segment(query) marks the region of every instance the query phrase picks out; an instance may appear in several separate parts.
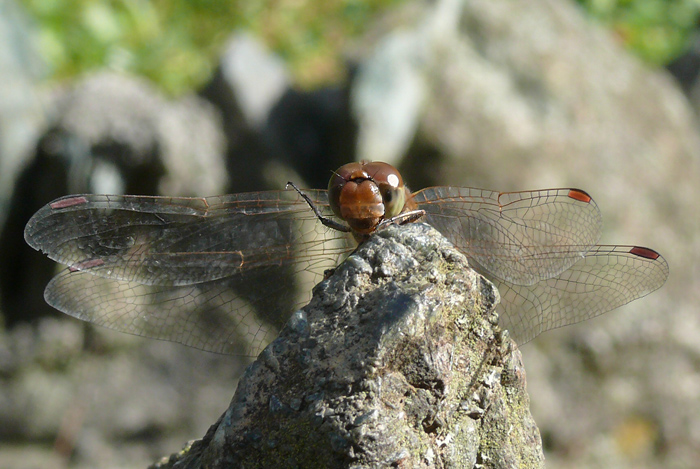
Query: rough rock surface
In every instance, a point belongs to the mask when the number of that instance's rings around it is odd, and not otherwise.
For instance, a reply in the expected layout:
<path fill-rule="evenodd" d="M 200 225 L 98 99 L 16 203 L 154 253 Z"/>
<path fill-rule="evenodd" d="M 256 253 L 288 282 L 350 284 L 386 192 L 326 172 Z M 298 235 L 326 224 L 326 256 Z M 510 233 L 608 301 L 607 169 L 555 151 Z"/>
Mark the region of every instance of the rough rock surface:
<path fill-rule="evenodd" d="M 317 287 L 310 305 L 295 313 L 278 337 L 245 372 L 228 410 L 203 438 L 155 467 L 528 467 L 544 466 L 540 434 L 530 414 L 520 353 L 499 329 L 493 309 L 499 296 L 492 284 L 469 268 L 466 259 L 437 232 L 425 224 L 393 226 L 376 233 Z"/>
<path fill-rule="evenodd" d="M 697 466 L 700 437 L 696 417 L 700 412 L 700 316 L 697 309 L 700 302 L 700 208 L 700 132 L 688 101 L 666 72 L 644 64 L 622 48 L 619 38 L 586 17 L 573 1 L 442 0 L 435 2 L 410 2 L 383 20 L 361 50 L 374 50 L 364 66 L 388 71 L 381 76 L 359 72 L 357 86 L 371 86 L 371 90 L 353 90 L 353 97 L 370 95 L 372 108 L 359 107 L 360 142 L 380 142 L 377 146 L 359 146 L 358 158 L 377 158 L 389 145 L 398 152 L 384 157 L 399 162 L 404 179 L 413 189 L 434 185 L 471 186 L 503 191 L 576 186 L 592 194 L 602 211 L 604 231 L 601 244 L 633 244 L 653 247 L 663 254 L 672 269 L 668 283 L 656 293 L 594 320 L 547 333 L 521 349 L 528 369 L 531 409 L 547 443 L 549 468 L 591 467 L 644 468 Z M 412 124 L 413 133 L 395 132 L 400 123 Z M 411 41 L 416 47 L 389 47 Z M 405 108 L 420 97 L 422 106 Z"/>

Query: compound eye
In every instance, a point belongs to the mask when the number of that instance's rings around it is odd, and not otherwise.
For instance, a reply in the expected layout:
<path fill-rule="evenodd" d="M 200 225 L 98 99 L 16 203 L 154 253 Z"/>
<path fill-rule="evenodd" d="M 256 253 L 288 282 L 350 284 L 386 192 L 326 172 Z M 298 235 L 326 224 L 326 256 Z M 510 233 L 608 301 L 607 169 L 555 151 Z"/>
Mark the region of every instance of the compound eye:
<path fill-rule="evenodd" d="M 397 216 L 402 212 L 405 204 L 405 190 L 403 186 L 393 186 L 389 183 L 379 183 L 378 186 L 382 197 L 385 210 L 384 218 L 387 219 Z"/>

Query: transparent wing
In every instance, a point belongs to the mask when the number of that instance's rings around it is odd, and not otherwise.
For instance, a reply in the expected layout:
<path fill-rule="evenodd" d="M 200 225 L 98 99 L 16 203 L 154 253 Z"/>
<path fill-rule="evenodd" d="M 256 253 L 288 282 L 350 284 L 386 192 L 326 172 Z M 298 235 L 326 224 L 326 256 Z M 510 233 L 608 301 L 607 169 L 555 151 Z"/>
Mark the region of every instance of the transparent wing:
<path fill-rule="evenodd" d="M 419 208 L 426 211 L 426 221 L 436 228 L 467 255 L 469 259 L 491 277 L 511 283 L 523 285 L 532 284 L 557 275 L 571 266 L 600 238 L 602 223 L 600 211 L 590 196 L 579 189 L 555 189 L 536 191 L 501 193 L 472 188 L 434 187 L 417 192 L 414 196 Z"/>
<path fill-rule="evenodd" d="M 544 331 L 583 321 L 599 315 L 642 297 L 662 286 L 668 277 L 669 269 L 664 258 L 651 249 L 631 246 L 596 246 L 601 230 L 601 215 L 595 203 L 589 195 L 579 189 L 556 189 L 509 193 L 502 193 L 466 188 L 437 187 L 418 192 L 415 197 L 419 207 L 427 212 L 426 220 L 452 241 L 470 260 L 473 267 L 495 283 L 501 294 L 500 314 L 502 326 L 510 331 L 517 343 L 524 344 Z"/>
<path fill-rule="evenodd" d="M 256 355 L 269 341 L 273 330 L 284 323 L 295 306 L 310 298 L 311 287 L 321 279 L 325 269 L 335 267 L 355 244 L 348 235 L 322 226 L 306 203 L 292 191 L 272 191 L 203 198 L 86 195 L 65 197 L 52 202 L 37 212 L 27 225 L 24 236 L 29 244 L 70 267 L 48 284 L 45 295 L 48 303 L 66 313 L 84 320 L 124 332 L 183 343 L 200 349 L 222 353 Z M 308 195 L 324 213 L 329 214 L 326 191 L 307 191 Z"/>
<path fill-rule="evenodd" d="M 34 248 L 42 251 L 55 261 L 71 266 L 75 270 L 88 270 L 95 275 L 150 285 L 185 285 L 223 278 L 235 271 L 253 269 L 273 263 L 281 264 L 294 259 L 293 245 L 303 239 L 307 250 L 323 256 L 328 230 L 318 230 L 316 218 L 306 203 L 292 191 L 272 191 L 201 198 L 182 198 L 135 196 L 91 195 L 70 196 L 58 199 L 39 210 L 28 223 L 25 232 L 25 240 Z M 316 204 L 330 215 L 325 191 L 308 191 L 309 195 Z"/>
<path fill-rule="evenodd" d="M 528 286 L 516 285 L 495 280 L 502 299 L 499 309 L 502 327 L 509 330 L 517 343 L 524 344 L 543 332 L 583 321 L 605 313 L 655 291 L 664 284 L 669 274 L 668 264 L 663 257 L 651 249 L 632 246 L 594 246 L 574 265 L 559 275 Z"/>
<path fill-rule="evenodd" d="M 46 300 L 57 309 L 84 320 L 128 333 L 179 342 L 201 349 L 230 354 L 256 355 L 273 337 L 275 328 L 283 325 L 292 309 L 310 298 L 312 286 L 320 280 L 325 269 L 335 267 L 355 244 L 347 234 L 324 227 L 295 191 L 274 191 L 201 198 L 83 195 L 60 198 L 38 211 L 28 224 L 24 235 L 29 244 L 69 267 L 46 288 Z M 593 199 L 578 188 L 505 193 L 466 188 L 435 187 L 413 194 L 418 206 L 426 212 L 425 220 L 437 228 L 468 256 L 473 267 L 498 284 L 502 296 L 501 321 L 519 343 L 525 343 L 544 331 L 591 318 L 641 297 L 661 286 L 668 276 L 668 263 L 652 249 L 624 246 L 596 246 L 601 230 L 601 215 Z M 331 216 L 325 191 L 306 191 L 311 199 L 326 216 Z"/>

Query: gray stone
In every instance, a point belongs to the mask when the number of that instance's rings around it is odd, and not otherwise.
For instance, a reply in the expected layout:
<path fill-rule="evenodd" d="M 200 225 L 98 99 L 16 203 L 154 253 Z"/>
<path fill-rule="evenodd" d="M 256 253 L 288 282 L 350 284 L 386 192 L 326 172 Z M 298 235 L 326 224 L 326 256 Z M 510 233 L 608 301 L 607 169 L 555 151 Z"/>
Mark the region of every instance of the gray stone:
<path fill-rule="evenodd" d="M 297 319 L 290 322 L 255 363 L 245 371 L 228 411 L 212 426 L 205 437 L 155 467 L 388 467 L 544 467 L 540 435 L 528 409 L 529 403 L 519 350 L 502 334 L 490 316 L 499 296 L 493 285 L 470 269 L 465 258 L 435 230 L 422 223 L 405 226 L 391 226 L 378 232 L 350 256 L 363 261 L 346 262 L 315 288 L 313 299 L 305 309 L 309 333 L 300 333 Z M 445 274 L 428 278 L 429 271 Z M 270 368 L 268 355 L 278 364 Z M 338 308 L 333 298 L 344 298 Z"/>
<path fill-rule="evenodd" d="M 436 2 L 413 2 L 389 13 L 366 38 L 362 50 L 382 49 L 395 34 L 416 37 L 422 49 L 409 50 L 409 57 L 391 57 L 392 63 L 403 63 L 418 54 L 428 60 L 415 63 L 410 80 L 420 78 L 428 83 L 421 105 L 412 116 L 400 115 L 400 108 L 391 106 L 391 96 L 376 92 L 375 108 L 396 111 L 392 119 L 416 121 L 415 130 L 393 146 L 401 153 L 385 157 L 398 161 L 405 181 L 414 189 L 435 185 L 468 186 L 503 191 L 575 186 L 590 192 L 602 211 L 605 231 L 600 243 L 645 245 L 657 249 L 668 261 L 672 274 L 662 290 L 592 321 L 546 334 L 521 349 L 529 370 L 532 409 L 542 433 L 548 435 L 548 467 L 576 466 L 638 468 L 642 458 L 648 467 L 693 466 L 700 439 L 692 415 L 700 415 L 700 403 L 695 368 L 700 356 L 700 317 L 698 311 L 700 276 L 700 208 L 700 139 L 696 116 L 683 93 L 665 70 L 648 66 L 626 51 L 615 34 L 586 17 L 582 10 L 570 1 L 443 0 Z M 364 131 L 393 138 L 390 122 L 360 121 L 360 141 L 371 141 Z M 623 437 L 631 429 L 642 429 L 632 452 Z M 453 22 L 437 22 L 445 8 L 453 8 Z M 360 147 L 359 158 L 375 158 L 373 148 Z M 373 52 L 362 57 L 374 61 L 380 54 Z M 378 80 L 373 86 L 379 90 L 384 82 Z M 688 386 L 692 392 L 674 392 Z"/>
<path fill-rule="evenodd" d="M 220 61 L 220 72 L 230 87 L 231 92 L 240 106 L 240 110 L 248 126 L 259 129 L 263 127 L 272 108 L 292 85 L 290 76 L 286 66 L 280 57 L 270 53 L 260 41 L 246 33 L 238 32 L 231 37 L 226 45 Z"/>
<path fill-rule="evenodd" d="M 60 135 L 68 134 L 79 140 L 85 150 L 78 152 L 65 150 L 58 152 L 70 169 L 68 188 L 70 192 L 92 191 L 98 193 L 132 193 L 186 195 L 214 194 L 223 191 L 227 182 L 224 163 L 225 141 L 217 111 L 205 101 L 190 94 L 176 101 L 167 100 L 154 86 L 145 80 L 116 73 L 102 72 L 85 78 L 69 87 L 56 91 L 52 104 L 55 117 L 53 126 Z M 155 175 L 149 185 L 138 185 L 145 172 Z"/>

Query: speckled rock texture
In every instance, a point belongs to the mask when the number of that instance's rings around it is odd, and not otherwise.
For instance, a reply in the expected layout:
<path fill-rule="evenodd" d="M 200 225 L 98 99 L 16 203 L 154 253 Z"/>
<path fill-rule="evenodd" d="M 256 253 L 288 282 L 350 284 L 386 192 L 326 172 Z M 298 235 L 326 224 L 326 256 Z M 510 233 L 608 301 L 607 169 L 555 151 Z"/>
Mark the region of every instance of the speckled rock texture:
<path fill-rule="evenodd" d="M 376 233 L 319 285 L 310 304 L 294 314 L 278 337 L 245 372 L 228 410 L 202 438 L 154 467 L 188 468 L 201 467 L 340 467 L 465 468 L 544 467 L 540 433 L 531 415 L 520 353 L 506 334 L 499 330 L 493 309 L 499 296 L 493 285 L 470 269 L 465 258 L 428 225 L 415 224 L 407 226 L 391 226 Z"/>

